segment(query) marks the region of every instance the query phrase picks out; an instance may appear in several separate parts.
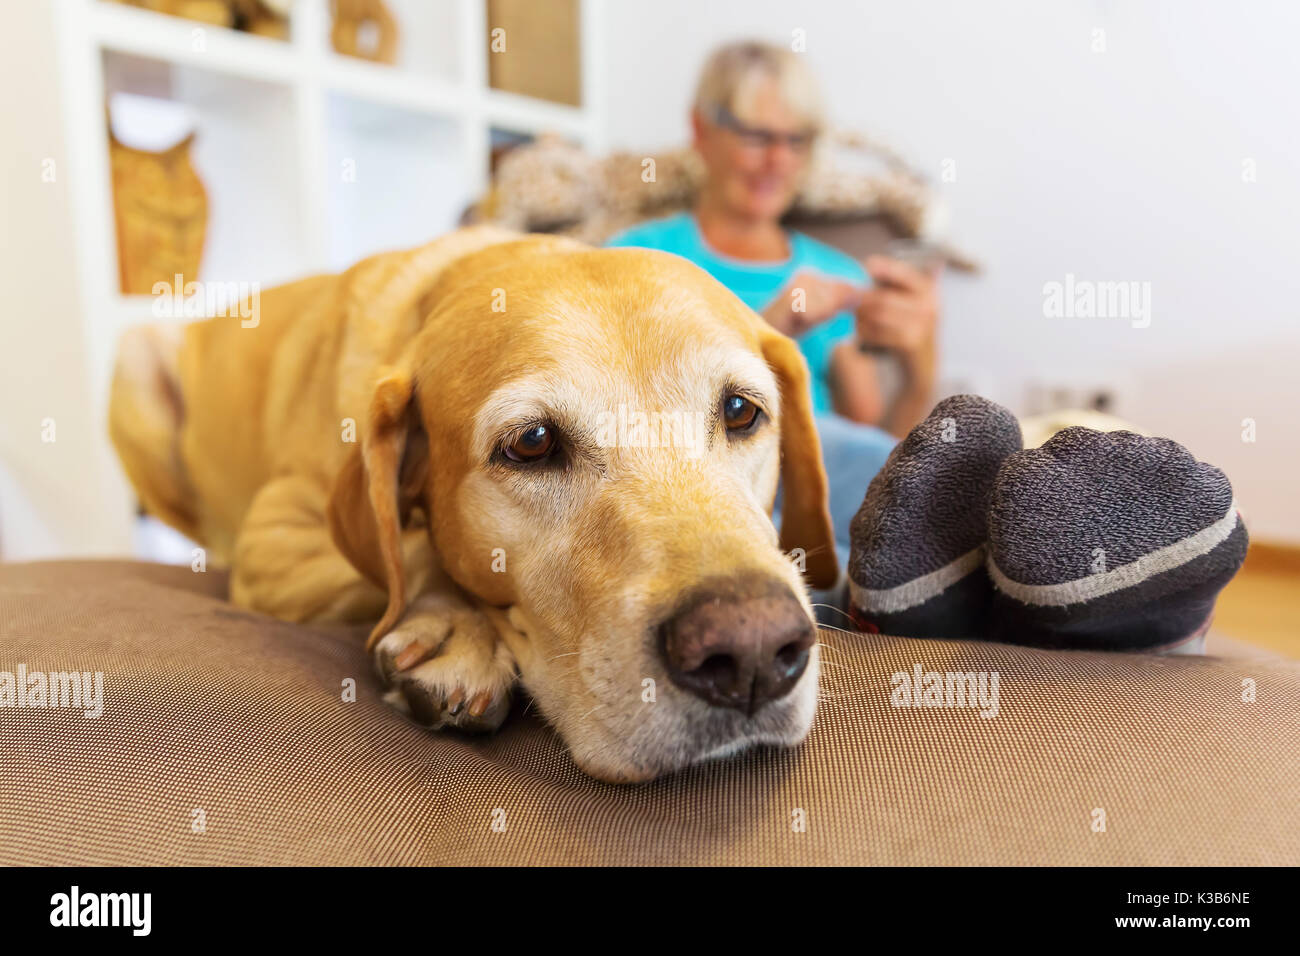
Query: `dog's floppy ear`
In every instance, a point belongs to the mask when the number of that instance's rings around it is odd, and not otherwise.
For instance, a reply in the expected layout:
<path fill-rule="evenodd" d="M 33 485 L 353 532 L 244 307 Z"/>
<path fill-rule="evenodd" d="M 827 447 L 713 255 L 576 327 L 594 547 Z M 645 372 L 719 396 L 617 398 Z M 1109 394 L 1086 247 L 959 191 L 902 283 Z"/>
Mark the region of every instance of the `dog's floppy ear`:
<path fill-rule="evenodd" d="M 407 604 L 401 541 L 402 527 L 414 505 L 423 501 L 429 461 L 428 441 L 414 397 L 414 387 L 409 373 L 389 370 L 376 384 L 362 438 L 337 475 L 327 510 L 332 539 L 345 557 L 365 576 L 388 591 L 388 608 L 367 641 L 367 650 L 396 624 Z"/>
<path fill-rule="evenodd" d="M 777 378 L 781 395 L 780 427 L 781 475 L 783 494 L 782 508 L 781 549 L 788 553 L 801 548 L 805 555 L 805 576 L 815 588 L 830 588 L 836 584 L 840 573 L 835 550 L 834 535 L 829 509 L 828 486 L 818 433 L 814 423 L 809 369 L 796 343 L 763 323 L 760 331 L 761 347 L 765 360 Z"/>

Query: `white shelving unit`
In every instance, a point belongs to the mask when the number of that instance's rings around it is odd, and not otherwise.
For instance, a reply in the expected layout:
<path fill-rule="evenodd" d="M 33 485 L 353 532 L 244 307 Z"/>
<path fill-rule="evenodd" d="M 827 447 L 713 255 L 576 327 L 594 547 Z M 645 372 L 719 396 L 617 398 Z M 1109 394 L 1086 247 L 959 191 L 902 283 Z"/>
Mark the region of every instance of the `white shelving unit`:
<path fill-rule="evenodd" d="M 340 269 L 375 251 L 417 244 L 450 230 L 487 184 L 490 140 L 495 129 L 528 136 L 553 131 L 599 151 L 603 144 L 595 113 L 600 0 L 582 0 L 582 108 L 575 108 L 497 91 L 488 87 L 486 0 L 386 0 L 401 25 L 400 61 L 391 67 L 339 55 L 330 48 L 328 0 L 294 0 L 290 40 L 282 42 L 99 0 L 55 0 L 64 125 L 76 249 L 73 275 L 80 291 L 88 378 L 98 421 L 103 422 L 116 339 L 127 325 L 154 320 L 151 298 L 120 295 L 104 103 L 115 92 L 169 98 L 185 105 L 198 119 L 192 158 L 209 194 L 209 218 L 199 279 L 216 282 L 259 282 L 263 288 L 303 275 Z M 103 450 L 105 503 L 131 504 L 105 436 Z"/>

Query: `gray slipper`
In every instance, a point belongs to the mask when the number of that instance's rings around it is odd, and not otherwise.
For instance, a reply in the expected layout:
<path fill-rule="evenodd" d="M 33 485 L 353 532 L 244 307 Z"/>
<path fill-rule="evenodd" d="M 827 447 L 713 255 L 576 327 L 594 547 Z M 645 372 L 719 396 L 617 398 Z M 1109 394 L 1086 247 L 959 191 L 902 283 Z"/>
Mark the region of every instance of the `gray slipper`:
<path fill-rule="evenodd" d="M 1042 646 L 1121 650 L 1169 649 L 1197 639 L 1207 630 L 1216 595 L 1242 565 L 1248 541 L 1228 479 L 1216 467 L 1197 461 L 1184 447 L 1168 439 L 1071 427 L 1054 436 L 1040 448 L 1018 452 L 1007 458 L 996 478 L 990 507 L 988 571 L 995 588 L 989 636 L 998 641 Z"/>
<path fill-rule="evenodd" d="M 850 529 L 851 545 L 849 564 L 850 612 L 860 630 L 916 637 L 984 637 L 986 612 L 993 592 L 985 569 L 986 518 L 995 476 L 1006 457 L 1021 448 L 1021 427 L 1007 409 L 979 396 L 961 395 L 944 399 L 892 452 L 884 467 L 872 481 Z"/>

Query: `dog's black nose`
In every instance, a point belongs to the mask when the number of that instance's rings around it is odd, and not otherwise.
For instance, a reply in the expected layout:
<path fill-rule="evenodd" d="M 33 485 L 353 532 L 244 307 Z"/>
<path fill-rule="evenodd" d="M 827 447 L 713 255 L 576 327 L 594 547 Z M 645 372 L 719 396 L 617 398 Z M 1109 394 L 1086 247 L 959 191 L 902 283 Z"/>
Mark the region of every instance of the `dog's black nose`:
<path fill-rule="evenodd" d="M 751 715 L 765 704 L 785 696 L 804 673 L 815 638 L 815 627 L 800 603 L 785 586 L 753 597 L 722 591 L 704 592 L 670 617 L 660 628 L 660 638 L 671 681 L 711 704 L 739 709 Z"/>

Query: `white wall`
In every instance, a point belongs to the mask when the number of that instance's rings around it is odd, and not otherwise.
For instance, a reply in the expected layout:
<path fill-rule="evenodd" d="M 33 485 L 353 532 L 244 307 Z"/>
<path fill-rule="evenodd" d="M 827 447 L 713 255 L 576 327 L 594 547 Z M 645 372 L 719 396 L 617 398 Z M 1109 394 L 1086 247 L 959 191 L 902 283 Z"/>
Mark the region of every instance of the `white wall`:
<path fill-rule="evenodd" d="M 81 309 L 73 257 L 74 237 L 69 193 L 80 166 L 64 149 L 58 88 L 52 77 L 57 41 L 50 11 L 35 3 L 6 5 L 6 26 L 0 33 L 0 207 L 0 285 L 5 297 L 0 321 L 0 560 L 19 560 L 115 552 L 114 542 L 129 544 L 129 527 L 124 518 L 102 507 L 107 487 L 122 482 L 105 456 L 105 425 L 93 416 Z M 107 542 L 106 546 L 84 546 L 82 542 Z"/>
<path fill-rule="evenodd" d="M 1016 408 L 1032 382 L 1107 385 L 1117 390 L 1118 412 L 1182 442 L 1229 472 L 1257 537 L 1300 541 L 1300 510 L 1292 499 L 1300 464 L 1300 329 L 1300 4 L 1285 2 L 1107 2 L 1103 0 L 918 0 L 883 2 L 748 0 L 657 0 L 653 3 L 606 3 L 603 112 L 610 147 L 650 151 L 686 140 L 686 113 L 698 67 L 715 43 L 747 36 L 785 43 L 801 28 L 836 122 L 881 137 L 932 176 L 952 211 L 951 238 L 987 267 L 982 278 L 945 280 L 944 370 Z M 1069 273 L 1087 279 L 1151 282 L 1151 325 L 1141 330 L 1125 320 L 1045 319 L 1042 286 Z M 1242 419 L 1257 420 L 1258 442 L 1241 442 Z M 955 160 L 956 182 L 938 182 L 946 159 Z M 1258 181 L 1243 182 L 1243 162 L 1253 159 Z M 1093 52 L 1095 30 L 1104 30 L 1105 52 Z"/>

